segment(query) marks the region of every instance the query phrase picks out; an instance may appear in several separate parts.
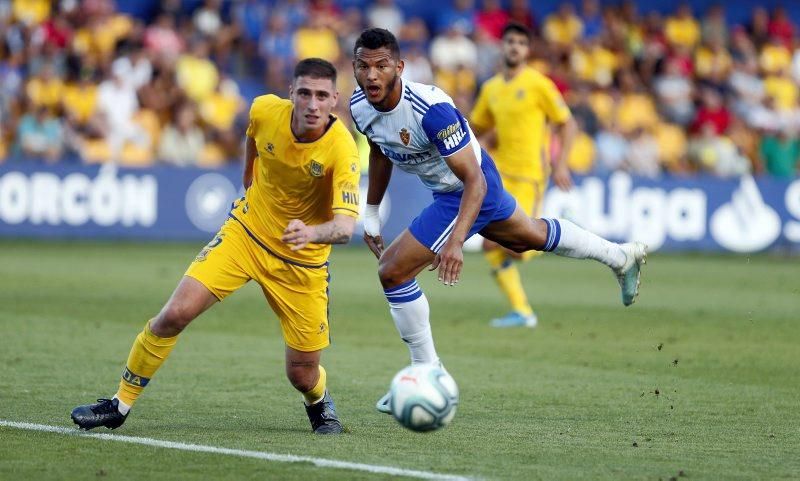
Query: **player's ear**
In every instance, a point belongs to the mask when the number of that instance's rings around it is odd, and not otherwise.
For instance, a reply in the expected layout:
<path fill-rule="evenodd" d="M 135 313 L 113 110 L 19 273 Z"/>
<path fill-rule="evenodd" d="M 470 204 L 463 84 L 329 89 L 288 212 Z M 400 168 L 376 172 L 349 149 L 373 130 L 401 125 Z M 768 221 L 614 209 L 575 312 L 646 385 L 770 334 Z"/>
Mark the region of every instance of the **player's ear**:
<path fill-rule="evenodd" d="M 332 96 L 332 107 L 334 107 L 335 108 L 338 102 L 339 92 L 338 90 L 334 89 Z"/>
<path fill-rule="evenodd" d="M 288 93 L 289 91 L 289 99 L 293 101 L 294 101 L 294 94 L 293 83 L 294 82 L 290 83 Z"/>
<path fill-rule="evenodd" d="M 401 58 L 397 63 L 397 74 L 401 77 L 404 70 L 404 62 Z"/>

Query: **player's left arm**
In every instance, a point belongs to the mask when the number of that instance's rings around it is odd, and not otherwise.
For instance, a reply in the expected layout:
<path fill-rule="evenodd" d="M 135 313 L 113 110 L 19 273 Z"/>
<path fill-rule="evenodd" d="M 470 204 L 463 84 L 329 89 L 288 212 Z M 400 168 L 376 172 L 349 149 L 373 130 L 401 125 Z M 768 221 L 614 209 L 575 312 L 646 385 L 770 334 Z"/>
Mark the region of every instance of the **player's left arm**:
<path fill-rule="evenodd" d="M 282 241 L 291 245 L 290 249 L 295 252 L 302 249 L 311 243 L 324 244 L 344 244 L 348 243 L 353 233 L 356 221 L 355 217 L 345 214 L 334 214 L 334 218 L 330 221 L 316 225 L 307 225 L 302 220 L 296 219 L 291 220 L 285 230 L 282 237 Z"/>
<path fill-rule="evenodd" d="M 552 178 L 556 186 L 563 190 L 568 190 L 573 186 L 568 164 L 568 157 L 578 133 L 578 126 L 563 98 L 552 81 L 545 79 L 541 85 L 541 105 L 547 118 L 554 126 L 554 132 L 559 141 L 561 148 L 557 159 L 551 159 L 553 169 Z"/>
<path fill-rule="evenodd" d="M 463 263 L 463 244 L 467 240 L 467 236 L 478 215 L 485 196 L 487 192 L 487 186 L 485 178 L 472 147 L 469 145 L 451 156 L 444 157 L 452 172 L 465 184 L 458 212 L 452 232 L 432 264 L 430 270 L 439 269 L 438 280 L 447 285 L 454 285 L 459 281 Z"/>
<path fill-rule="evenodd" d="M 449 102 L 441 102 L 431 106 L 423 117 L 422 126 L 430 142 L 435 145 L 454 175 L 461 180 L 464 186 L 459 210 L 451 233 L 429 269 L 439 269 L 438 279 L 446 285 L 453 285 L 458 282 L 463 264 L 463 245 L 470 230 L 478 215 L 487 190 L 486 182 L 474 149 L 469 126 L 460 112 Z"/>
<path fill-rule="evenodd" d="M 346 244 L 352 236 L 359 210 L 359 197 L 360 165 L 357 148 L 350 134 L 345 131 L 343 139 L 336 145 L 335 151 L 330 154 L 336 159 L 329 174 L 332 185 L 332 197 L 331 210 L 333 214 L 332 220 L 316 225 L 307 225 L 297 218 L 289 222 L 282 237 L 282 241 L 291 245 L 291 250 L 295 251 L 305 248 L 309 243 L 326 244 Z"/>
<path fill-rule="evenodd" d="M 558 158 L 553 160 L 553 170 L 552 177 L 556 186 L 565 191 L 571 189 L 572 185 L 572 179 L 568 164 L 568 157 L 578 133 L 578 127 L 575 119 L 571 117 L 562 124 L 555 124 L 554 133 L 559 140 L 561 147 Z"/>

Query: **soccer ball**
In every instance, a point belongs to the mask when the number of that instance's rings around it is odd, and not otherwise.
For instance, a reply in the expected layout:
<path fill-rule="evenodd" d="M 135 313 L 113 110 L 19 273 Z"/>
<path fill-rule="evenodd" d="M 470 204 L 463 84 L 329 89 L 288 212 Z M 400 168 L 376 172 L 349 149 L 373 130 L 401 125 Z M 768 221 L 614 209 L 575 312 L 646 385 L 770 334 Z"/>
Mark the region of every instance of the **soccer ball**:
<path fill-rule="evenodd" d="M 391 395 L 390 407 L 394 418 L 405 427 L 411 430 L 420 432 L 436 430 L 445 426 L 451 422 L 456 412 L 459 397 L 458 388 L 453 378 L 441 366 L 430 364 L 408 366 L 396 374 L 392 381 L 390 391 Z"/>

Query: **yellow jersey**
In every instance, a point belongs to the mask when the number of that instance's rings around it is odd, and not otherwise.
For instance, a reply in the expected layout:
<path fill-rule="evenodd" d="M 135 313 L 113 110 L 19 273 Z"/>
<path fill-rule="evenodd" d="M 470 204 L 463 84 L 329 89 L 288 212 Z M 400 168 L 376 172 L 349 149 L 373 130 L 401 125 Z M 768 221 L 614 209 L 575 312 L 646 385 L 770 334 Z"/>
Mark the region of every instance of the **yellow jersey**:
<path fill-rule="evenodd" d="M 502 74 L 495 75 L 484 84 L 472 112 L 470 122 L 481 131 L 495 127 L 498 144 L 492 154 L 498 169 L 504 175 L 517 178 L 541 181 L 549 174 L 549 133 L 548 122 L 563 124 L 571 117 L 570 111 L 553 82 L 548 78 L 530 67 L 526 67 L 513 78 L 507 81 Z"/>
<path fill-rule="evenodd" d="M 294 253 L 280 238 L 291 219 L 298 219 L 309 225 L 316 225 L 332 220 L 335 213 L 358 217 L 358 200 L 360 173 L 359 156 L 355 142 L 343 123 L 332 116 L 332 123 L 322 137 L 313 142 L 301 142 L 296 139 L 290 127 L 293 107 L 291 101 L 272 95 L 256 97 L 251 107 L 247 135 L 255 140 L 258 154 L 253 167 L 253 181 L 242 201 L 237 203 L 230 214 L 247 229 L 251 238 L 274 255 L 290 262 L 306 266 L 319 266 L 327 261 L 331 248 L 329 244 L 311 244 Z"/>

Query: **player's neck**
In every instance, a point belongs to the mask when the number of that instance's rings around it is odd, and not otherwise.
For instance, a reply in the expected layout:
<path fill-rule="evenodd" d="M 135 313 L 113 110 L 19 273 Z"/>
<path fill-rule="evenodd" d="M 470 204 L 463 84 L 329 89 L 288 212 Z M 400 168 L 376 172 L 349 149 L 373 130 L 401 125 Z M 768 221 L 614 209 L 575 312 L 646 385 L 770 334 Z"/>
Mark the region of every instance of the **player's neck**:
<path fill-rule="evenodd" d="M 510 80 L 514 78 L 524 69 L 525 65 L 524 63 L 521 63 L 512 67 L 508 66 L 504 66 L 503 71 L 503 75 L 505 80 Z"/>

